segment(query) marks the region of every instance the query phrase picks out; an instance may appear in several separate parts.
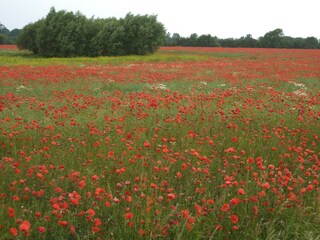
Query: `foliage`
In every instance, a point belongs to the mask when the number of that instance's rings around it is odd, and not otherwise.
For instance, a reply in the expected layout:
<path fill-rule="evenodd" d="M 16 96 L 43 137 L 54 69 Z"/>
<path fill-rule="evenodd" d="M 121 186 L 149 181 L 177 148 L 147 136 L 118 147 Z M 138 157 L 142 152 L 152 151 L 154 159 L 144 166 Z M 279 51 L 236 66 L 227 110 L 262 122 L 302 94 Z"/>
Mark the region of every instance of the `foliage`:
<path fill-rule="evenodd" d="M 135 54 L 142 55 L 155 52 L 161 44 L 164 38 L 165 31 L 163 25 L 157 21 L 156 16 L 143 15 L 145 16 L 128 14 L 124 19 L 88 19 L 79 12 L 76 13 L 63 11 L 57 11 L 53 7 L 45 18 L 33 24 L 26 25 L 18 39 L 18 44 L 22 48 L 30 50 L 44 57 L 60 57 L 83 56 L 107 56 Z"/>
<path fill-rule="evenodd" d="M 245 37 L 237 38 L 239 39 L 233 38 L 219 39 L 210 35 L 210 34 L 198 36 L 195 32 L 188 37 L 182 37 L 177 33 L 172 34 L 168 33 L 166 34 L 165 43 L 166 46 L 189 46 L 212 47 L 232 47 L 255 48 L 259 47 L 262 48 L 292 48 L 313 49 L 320 48 L 320 42 L 315 37 L 299 38 L 293 38 L 288 36 L 284 36 L 283 30 L 278 28 L 272 31 L 268 32 L 262 37 L 261 36 L 258 40 L 253 38 L 251 34 L 247 34 Z"/>
<path fill-rule="evenodd" d="M 4 45 L 6 42 L 7 36 L 4 34 L 0 34 L 0 45 Z"/>
<path fill-rule="evenodd" d="M 40 20 L 34 23 L 31 23 L 25 26 L 22 30 L 17 39 L 17 44 L 19 49 L 24 50 L 22 49 L 27 49 L 37 54 L 39 52 L 39 48 L 37 42 L 37 36 L 39 28 L 44 24 L 44 20 Z"/>
<path fill-rule="evenodd" d="M 54 8 L 52 8 L 37 30 L 35 40 L 36 38 L 36 44 L 39 49 L 39 55 L 47 57 L 66 57 L 79 55 L 83 55 L 85 47 L 86 41 L 85 17 L 78 13 L 74 14 L 71 12 L 62 11 L 56 12 Z"/>
<path fill-rule="evenodd" d="M 220 46 L 218 42 L 218 38 L 209 34 L 204 34 L 199 36 L 195 33 L 191 34 L 189 38 L 181 37 L 178 33 L 174 33 L 171 37 L 171 33 L 167 33 L 166 38 L 166 45 L 169 46 L 192 46 L 211 47 L 216 47 Z"/>
<path fill-rule="evenodd" d="M 259 39 L 260 44 L 262 47 L 271 48 L 282 48 L 284 47 L 283 42 L 283 37 L 284 35 L 283 30 L 278 28 L 279 29 L 272 30 L 274 31 L 267 32 L 264 36 Z"/>
<path fill-rule="evenodd" d="M 125 47 L 124 40 L 126 36 L 125 35 L 125 31 L 124 27 L 119 20 L 113 18 L 105 21 L 102 27 L 98 33 L 99 34 L 96 34 L 92 40 L 93 49 L 95 50 L 94 55 L 101 56 L 105 56 L 109 55 L 110 56 L 125 55 L 126 51 L 125 52 Z"/>
<path fill-rule="evenodd" d="M 9 35 L 10 34 L 10 30 L 8 30 L 1 22 L 0 25 L 0 34 Z"/>
<path fill-rule="evenodd" d="M 304 41 L 304 48 L 311 49 L 313 49 L 320 48 L 320 42 L 314 37 L 307 37 Z"/>
<path fill-rule="evenodd" d="M 206 47 L 214 47 L 219 46 L 219 45 L 217 37 L 213 37 L 209 34 L 205 35 L 201 35 L 197 38 L 196 43 L 196 45 Z"/>
<path fill-rule="evenodd" d="M 16 28 L 11 31 L 5 27 L 1 22 L 0 25 L 0 45 L 11 45 L 16 43 L 17 37 L 20 33 L 21 30 Z"/>
<path fill-rule="evenodd" d="M 125 48 L 125 54 L 133 54 L 142 55 L 155 52 L 159 46 L 163 44 L 165 33 L 164 26 L 160 23 L 157 22 L 156 16 L 151 16 L 145 15 L 143 16 L 139 15 L 135 16 L 129 12 L 125 18 L 121 20 L 121 24 L 124 28 L 124 41 L 123 41 Z"/>

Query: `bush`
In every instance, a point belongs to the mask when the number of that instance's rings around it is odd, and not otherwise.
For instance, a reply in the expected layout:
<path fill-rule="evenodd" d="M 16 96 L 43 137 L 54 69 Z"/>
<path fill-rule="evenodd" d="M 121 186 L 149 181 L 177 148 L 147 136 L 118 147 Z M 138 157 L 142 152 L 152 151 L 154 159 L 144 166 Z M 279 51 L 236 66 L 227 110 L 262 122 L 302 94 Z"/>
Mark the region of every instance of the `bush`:
<path fill-rule="evenodd" d="M 132 54 L 143 55 L 155 52 L 162 43 L 165 37 L 165 30 L 163 25 L 157 21 L 156 16 L 140 15 L 135 16 L 130 13 L 123 19 L 118 20 L 114 18 L 106 19 L 88 19 L 79 12 L 76 13 L 63 11 L 56 11 L 53 7 L 45 18 L 40 20 L 35 23 L 29 24 L 23 28 L 17 42 L 20 49 L 26 49 L 45 57 L 60 57 L 83 56 L 103 56 L 126 55 Z"/>
<path fill-rule="evenodd" d="M 119 55 L 125 55 L 126 53 L 124 44 L 124 40 L 126 36 L 125 30 L 120 21 L 114 18 L 110 19 L 104 23 L 102 28 L 100 30 L 92 40 L 92 44 L 95 51 L 96 55 L 110 55 L 114 56 Z"/>
<path fill-rule="evenodd" d="M 124 27 L 125 37 L 124 42 L 126 54 L 133 54 L 142 55 L 154 52 L 157 50 L 160 45 L 164 43 L 165 35 L 165 31 L 163 25 L 157 22 L 156 16 L 150 16 L 146 15 L 142 16 L 139 15 L 135 16 L 130 13 L 122 20 L 122 24 Z"/>
<path fill-rule="evenodd" d="M 22 30 L 17 39 L 17 44 L 19 49 L 26 49 L 31 51 L 37 54 L 38 52 L 39 54 L 39 48 L 37 42 L 37 38 L 38 32 L 40 28 L 43 23 L 43 20 L 38 20 L 37 22 L 26 25 Z"/>

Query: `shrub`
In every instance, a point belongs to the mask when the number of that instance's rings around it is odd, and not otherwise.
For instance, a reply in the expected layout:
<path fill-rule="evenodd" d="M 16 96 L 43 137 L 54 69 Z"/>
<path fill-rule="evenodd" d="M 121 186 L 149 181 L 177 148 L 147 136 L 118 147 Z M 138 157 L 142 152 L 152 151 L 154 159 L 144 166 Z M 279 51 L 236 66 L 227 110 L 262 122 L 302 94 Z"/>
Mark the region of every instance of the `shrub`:
<path fill-rule="evenodd" d="M 27 49 L 35 53 L 45 57 L 61 57 L 84 56 L 103 56 L 126 55 L 136 54 L 137 55 L 143 55 L 155 52 L 163 42 L 165 35 L 165 30 L 163 25 L 157 21 L 157 17 L 153 15 L 135 16 L 131 13 L 127 14 L 125 18 L 119 20 L 115 18 L 103 19 L 88 19 L 78 11 L 77 13 L 62 11 L 57 11 L 52 7 L 50 11 L 45 18 L 24 27 L 18 39 L 17 43 L 20 49 Z"/>

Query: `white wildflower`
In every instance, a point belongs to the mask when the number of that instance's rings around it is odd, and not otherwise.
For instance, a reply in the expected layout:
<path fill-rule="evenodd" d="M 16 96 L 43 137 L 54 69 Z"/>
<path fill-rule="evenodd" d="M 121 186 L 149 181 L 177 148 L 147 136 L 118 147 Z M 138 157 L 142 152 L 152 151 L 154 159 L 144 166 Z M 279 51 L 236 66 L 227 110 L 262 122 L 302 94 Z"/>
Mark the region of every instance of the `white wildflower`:
<path fill-rule="evenodd" d="M 153 89 L 160 90 L 158 89 L 163 90 L 167 90 L 168 89 L 165 84 L 160 83 L 157 83 L 153 84 L 150 85 L 149 83 L 147 86 L 149 89 Z"/>
<path fill-rule="evenodd" d="M 301 89 L 297 90 L 292 93 L 298 96 L 305 97 L 309 96 L 306 94 L 308 93 L 306 93 Z"/>
<path fill-rule="evenodd" d="M 306 89 L 307 88 L 304 84 L 291 81 L 287 82 L 291 84 L 292 84 L 296 87 L 302 88 Z"/>
<path fill-rule="evenodd" d="M 28 91 L 32 89 L 30 88 L 25 87 L 27 86 L 22 85 L 21 85 L 17 87 L 16 90 L 17 91 L 25 90 Z"/>

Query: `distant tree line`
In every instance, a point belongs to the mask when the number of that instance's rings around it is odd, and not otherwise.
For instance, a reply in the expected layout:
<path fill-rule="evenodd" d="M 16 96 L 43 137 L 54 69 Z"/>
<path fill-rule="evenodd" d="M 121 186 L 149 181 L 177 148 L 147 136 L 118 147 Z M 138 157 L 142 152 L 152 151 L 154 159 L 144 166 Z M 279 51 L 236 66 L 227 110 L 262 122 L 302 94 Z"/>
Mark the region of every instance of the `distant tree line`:
<path fill-rule="evenodd" d="M 18 36 L 19 35 L 21 30 L 16 28 L 10 31 L 10 30 L 5 27 L 1 22 L 0 24 L 0 45 L 8 45 L 15 44 Z"/>
<path fill-rule="evenodd" d="M 131 54 L 143 55 L 155 52 L 164 43 L 165 35 L 165 30 L 163 24 L 159 23 L 156 16 L 152 15 L 134 15 L 129 13 L 123 18 L 119 19 L 113 18 L 101 19 L 87 18 L 79 12 L 76 13 L 63 11 L 57 11 L 52 7 L 46 17 L 35 22 L 27 25 L 23 28 L 17 40 L 17 44 L 20 49 L 27 49 L 41 56 L 48 57 L 94 56 L 133 55 Z"/>
<path fill-rule="evenodd" d="M 258 48 L 290 48 L 309 49 L 313 49 L 320 48 L 320 40 L 314 37 L 300 38 L 294 38 L 289 36 L 285 36 L 282 29 L 278 29 L 268 32 L 262 37 L 255 39 L 249 34 L 244 37 L 238 38 L 234 38 L 220 39 L 215 36 L 211 36 L 210 34 L 198 36 L 195 32 L 188 37 L 182 37 L 177 33 L 172 34 L 168 33 L 166 35 L 166 40 L 165 42 L 166 46 L 189 46 L 212 47 L 229 47 Z"/>
<path fill-rule="evenodd" d="M 160 45 L 171 46 L 229 47 L 260 48 L 282 48 L 315 49 L 320 48 L 320 39 L 313 37 L 306 38 L 285 36 L 282 29 L 278 28 L 272 31 L 268 32 L 262 37 L 255 39 L 249 34 L 240 38 L 231 38 L 221 39 L 215 36 L 208 34 L 198 36 L 195 32 L 188 37 L 183 37 L 176 33 L 165 33 L 164 25 L 158 22 L 156 16 L 140 15 L 135 16 L 130 13 L 127 14 L 125 18 L 119 19 L 113 18 L 101 19 L 87 18 L 77 11 L 77 13 L 62 11 L 57 11 L 52 7 L 50 11 L 46 17 L 35 22 L 27 25 L 22 29 L 18 29 L 8 30 L 4 25 L 0 23 L 0 44 L 17 44 L 20 49 L 27 49 L 42 56 L 49 57 L 57 56 L 57 57 L 80 56 L 123 55 L 136 54 L 141 55 L 155 52 Z"/>

